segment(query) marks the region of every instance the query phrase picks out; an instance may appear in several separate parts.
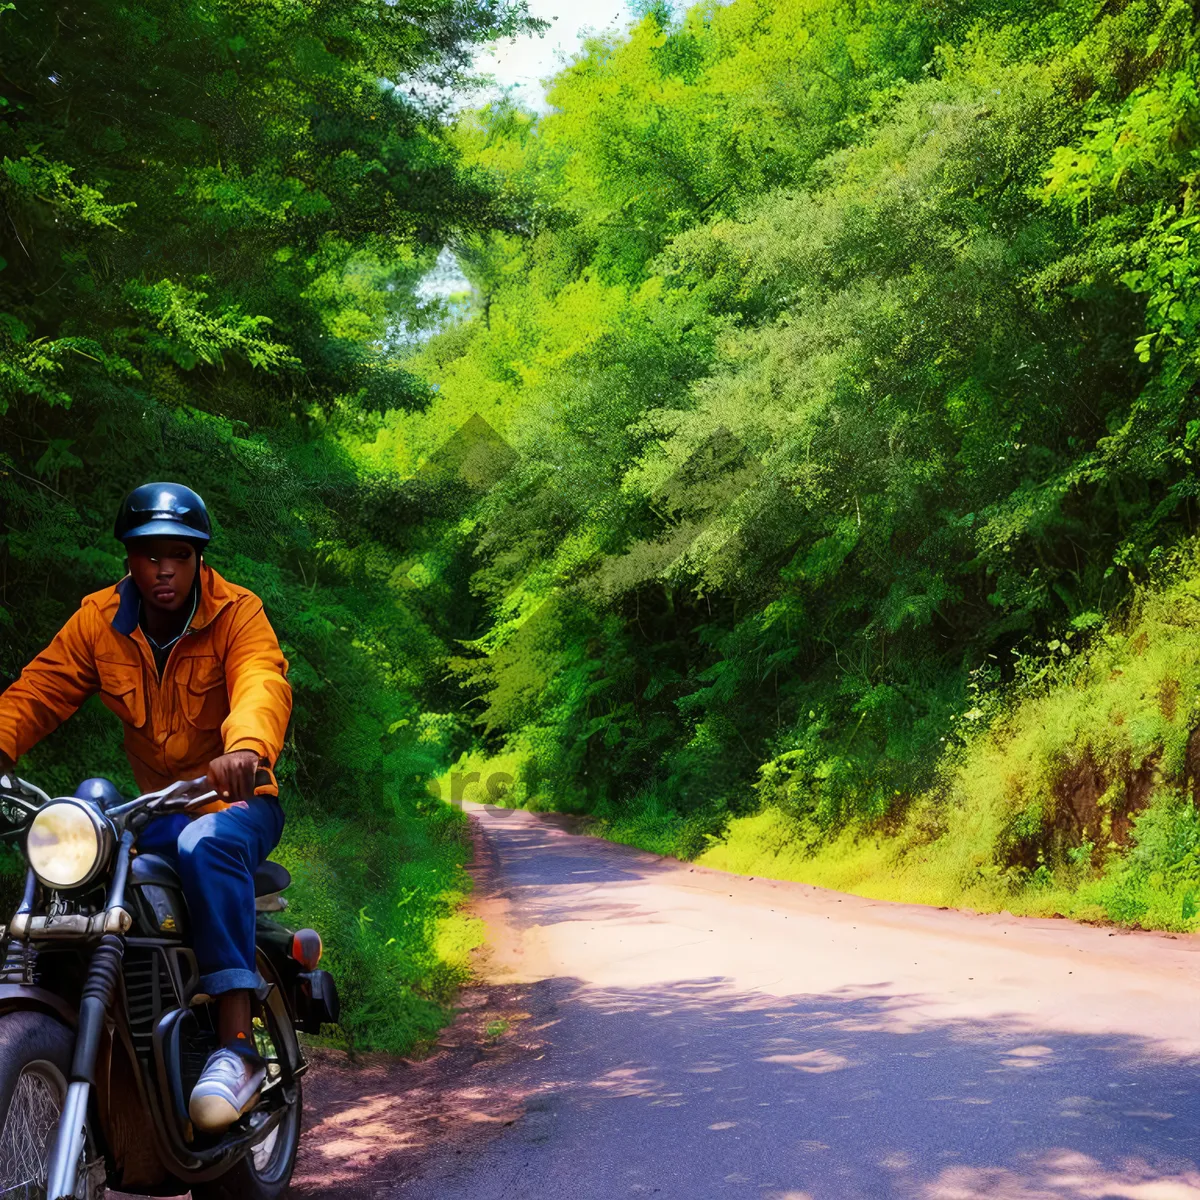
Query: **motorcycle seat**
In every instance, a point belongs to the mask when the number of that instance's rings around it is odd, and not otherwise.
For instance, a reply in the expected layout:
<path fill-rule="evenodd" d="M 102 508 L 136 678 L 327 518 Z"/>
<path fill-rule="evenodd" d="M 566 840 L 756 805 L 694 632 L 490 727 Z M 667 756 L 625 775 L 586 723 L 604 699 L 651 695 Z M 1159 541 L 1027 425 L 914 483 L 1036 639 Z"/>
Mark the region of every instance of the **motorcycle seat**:
<path fill-rule="evenodd" d="M 256 870 L 254 878 L 256 898 L 281 892 L 291 885 L 292 880 L 289 871 L 278 863 L 266 861 Z"/>
<path fill-rule="evenodd" d="M 152 853 L 139 853 L 132 859 L 130 871 L 131 881 L 137 884 L 154 884 L 175 888 L 181 888 L 181 882 L 175 868 L 165 859 Z M 254 881 L 256 898 L 284 891 L 291 883 L 290 873 L 282 865 L 269 861 L 262 864 L 255 872 Z"/>

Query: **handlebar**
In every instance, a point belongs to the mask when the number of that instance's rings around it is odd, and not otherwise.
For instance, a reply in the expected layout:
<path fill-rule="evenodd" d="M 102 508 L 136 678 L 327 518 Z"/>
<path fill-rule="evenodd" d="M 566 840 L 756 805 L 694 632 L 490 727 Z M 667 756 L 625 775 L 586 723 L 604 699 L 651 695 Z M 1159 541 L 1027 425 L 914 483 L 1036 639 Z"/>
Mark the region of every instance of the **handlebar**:
<path fill-rule="evenodd" d="M 51 798 L 48 793 L 30 782 L 20 779 L 10 770 L 0 774 L 0 791 L 11 795 L 15 799 L 27 805 L 32 799 L 36 801 L 38 807 L 49 802 Z"/>
<path fill-rule="evenodd" d="M 106 810 L 104 815 L 119 827 L 128 827 L 134 818 L 172 813 L 185 813 L 218 797 L 217 791 L 208 786 L 207 777 L 201 777 L 193 780 L 175 782 L 164 788 L 149 792 Z M 54 798 L 34 785 L 7 772 L 0 776 L 0 797 L 14 802 L 30 817 Z"/>
<path fill-rule="evenodd" d="M 153 815 L 186 812 L 218 797 L 217 790 L 211 789 L 194 795 L 196 790 L 207 787 L 207 777 L 201 777 L 193 780 L 176 782 L 165 788 L 143 794 L 135 799 L 107 810 L 106 814 L 110 819 L 117 820 L 128 815 L 137 815 L 141 810 Z"/>

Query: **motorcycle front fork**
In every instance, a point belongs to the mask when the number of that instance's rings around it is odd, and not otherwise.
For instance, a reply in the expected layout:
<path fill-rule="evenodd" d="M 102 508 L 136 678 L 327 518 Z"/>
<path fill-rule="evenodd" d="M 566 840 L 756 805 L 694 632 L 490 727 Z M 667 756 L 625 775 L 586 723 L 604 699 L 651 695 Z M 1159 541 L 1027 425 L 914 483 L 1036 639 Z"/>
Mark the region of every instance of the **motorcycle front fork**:
<path fill-rule="evenodd" d="M 108 933 L 101 938 L 91 960 L 82 992 L 68 1089 L 47 1171 L 47 1200 L 74 1200 L 85 1142 L 90 1092 L 95 1083 L 95 1068 L 107 1013 L 112 1003 L 121 973 L 125 944 L 123 936 Z M 128 915 L 122 911 L 133 835 L 127 831 L 120 843 L 106 910 L 124 917 L 118 926 L 128 928 Z"/>
<path fill-rule="evenodd" d="M 107 1011 L 112 1002 L 122 965 L 124 942 L 122 938 L 111 934 L 103 936 L 91 961 L 81 1000 L 74 1052 L 70 1070 L 69 1084 L 53 1150 L 48 1161 L 47 1200 L 71 1200 L 76 1194 L 77 1178 L 84 1147 L 90 1092 L 95 1083 L 95 1066 Z"/>

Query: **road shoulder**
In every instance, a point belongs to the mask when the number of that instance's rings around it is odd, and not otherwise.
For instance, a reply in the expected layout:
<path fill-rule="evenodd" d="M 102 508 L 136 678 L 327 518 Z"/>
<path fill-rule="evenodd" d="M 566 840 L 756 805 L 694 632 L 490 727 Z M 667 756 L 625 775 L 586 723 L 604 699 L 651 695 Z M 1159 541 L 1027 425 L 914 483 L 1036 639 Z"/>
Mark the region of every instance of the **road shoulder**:
<path fill-rule="evenodd" d="M 420 1060 L 370 1054 L 353 1061 L 343 1052 L 318 1047 L 310 1053 L 311 1071 L 305 1081 L 305 1128 L 291 1193 L 315 1200 L 366 1200 L 420 1175 L 430 1155 L 443 1159 L 479 1146 L 522 1116 L 526 1091 L 520 1084 L 520 1063 L 537 1061 L 541 1047 L 532 981 L 521 969 L 521 938 L 509 922 L 510 902 L 505 894 L 494 853 L 476 820 L 471 821 L 473 855 L 469 870 L 475 883 L 469 910 L 487 923 L 488 939 L 473 957 L 474 983 L 460 991 L 457 1018 L 441 1034 L 434 1052 Z"/>

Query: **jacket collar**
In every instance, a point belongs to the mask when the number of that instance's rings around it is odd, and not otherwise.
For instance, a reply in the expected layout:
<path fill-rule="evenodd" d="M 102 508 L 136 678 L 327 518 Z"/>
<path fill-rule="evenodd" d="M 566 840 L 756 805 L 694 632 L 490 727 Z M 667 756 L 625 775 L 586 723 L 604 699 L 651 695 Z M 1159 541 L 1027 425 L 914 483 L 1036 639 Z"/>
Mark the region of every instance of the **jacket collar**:
<path fill-rule="evenodd" d="M 202 563 L 200 577 L 201 591 L 199 603 L 191 624 L 193 630 L 202 629 L 212 622 L 236 597 L 234 590 L 216 571 Z"/>
<path fill-rule="evenodd" d="M 116 631 L 127 636 L 131 636 L 138 623 L 141 599 L 131 575 L 127 575 L 116 586 L 116 592 L 120 599 L 120 603 L 111 623 Z"/>
<path fill-rule="evenodd" d="M 206 564 L 202 564 L 200 574 L 200 595 L 195 614 L 189 626 L 190 630 L 199 630 L 211 623 L 221 611 L 233 601 L 234 594 L 224 579 Z M 141 596 L 131 576 L 127 575 L 114 587 L 120 603 L 110 625 L 115 631 L 128 636 L 132 635 L 138 624 L 141 606 Z"/>

